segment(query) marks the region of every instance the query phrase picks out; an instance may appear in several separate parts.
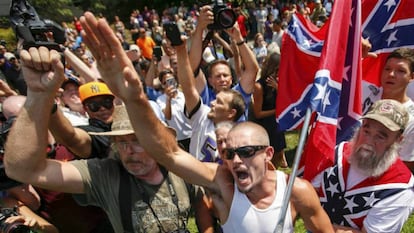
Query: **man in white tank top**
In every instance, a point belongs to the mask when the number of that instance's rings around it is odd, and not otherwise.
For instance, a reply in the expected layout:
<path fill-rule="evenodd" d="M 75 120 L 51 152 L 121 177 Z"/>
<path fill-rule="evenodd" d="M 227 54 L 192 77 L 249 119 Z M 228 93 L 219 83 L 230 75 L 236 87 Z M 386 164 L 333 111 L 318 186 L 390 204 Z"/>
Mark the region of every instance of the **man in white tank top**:
<path fill-rule="evenodd" d="M 146 151 L 159 163 L 170 171 L 183 178 L 186 182 L 203 186 L 211 192 L 214 205 L 217 209 L 219 219 L 225 232 L 274 232 L 280 213 L 279 207 L 284 191 L 284 183 L 287 179 L 286 175 L 278 173 L 271 163 L 274 150 L 269 144 L 269 139 L 265 129 L 255 123 L 249 122 L 240 123 L 229 131 L 225 149 L 223 166 L 217 163 L 201 162 L 179 147 L 174 136 L 159 121 L 154 114 L 146 97 L 139 77 L 115 36 L 111 28 L 106 21 L 96 19 L 92 13 L 85 13 L 85 18 L 81 18 L 85 28 L 85 41 L 98 61 L 103 79 L 118 97 L 123 100 L 131 120 L 136 135 L 139 141 Z M 311 232 L 333 232 L 333 228 L 327 215 L 321 206 L 316 192 L 310 183 L 296 178 L 290 199 L 290 209 L 286 227 L 292 232 L 294 220 L 300 215 Z M 192 75 L 192 71 L 185 51 L 185 43 L 176 47 L 178 58 L 178 76 Z M 240 198 L 246 206 L 249 219 L 242 219 L 243 216 L 235 214 L 244 211 L 239 204 Z M 231 34 L 234 27 L 225 31 Z M 99 49 L 100 45 L 104 46 L 105 50 Z M 250 228 L 252 223 L 255 229 Z"/>

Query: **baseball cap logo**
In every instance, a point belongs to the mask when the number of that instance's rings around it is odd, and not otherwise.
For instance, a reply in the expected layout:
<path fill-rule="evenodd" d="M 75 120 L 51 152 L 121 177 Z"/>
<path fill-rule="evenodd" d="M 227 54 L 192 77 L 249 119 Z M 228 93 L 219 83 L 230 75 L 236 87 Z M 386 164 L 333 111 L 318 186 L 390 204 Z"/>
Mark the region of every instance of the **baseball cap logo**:
<path fill-rule="evenodd" d="M 101 92 L 99 86 L 95 85 L 91 85 L 90 89 L 91 87 L 91 93 L 100 93 Z"/>
<path fill-rule="evenodd" d="M 89 82 L 85 84 L 80 86 L 79 88 L 80 98 L 83 103 L 87 98 L 88 98 L 100 95 L 108 95 L 113 96 L 112 92 L 109 89 L 106 84 L 105 84 L 101 82 Z"/>
<path fill-rule="evenodd" d="M 393 111 L 393 107 L 395 106 L 390 103 L 385 103 L 381 105 L 380 106 L 379 111 L 381 112 L 388 113 L 392 113 Z"/>

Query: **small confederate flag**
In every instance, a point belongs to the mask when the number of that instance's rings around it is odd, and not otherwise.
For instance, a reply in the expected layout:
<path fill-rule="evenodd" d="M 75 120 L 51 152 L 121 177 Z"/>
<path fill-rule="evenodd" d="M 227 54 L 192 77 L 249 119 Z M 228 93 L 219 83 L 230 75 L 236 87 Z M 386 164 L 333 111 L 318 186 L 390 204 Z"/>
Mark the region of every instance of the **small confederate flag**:
<path fill-rule="evenodd" d="M 360 70 L 358 67 L 360 63 L 360 4 L 358 0 L 347 0 L 345 1 L 335 1 L 334 9 L 331 16 L 328 28 L 323 28 L 312 35 L 302 34 L 312 38 L 320 38 L 312 44 L 315 49 L 307 53 L 297 45 L 299 40 L 291 36 L 299 27 L 306 32 L 312 32 L 312 28 L 302 22 L 301 18 L 294 17 L 289 28 L 289 32 L 286 37 L 283 45 L 281 66 L 279 75 L 280 83 L 277 106 L 278 121 L 282 128 L 293 129 L 300 124 L 307 108 L 311 108 L 315 113 L 315 119 L 301 162 L 301 170 L 305 164 L 304 177 L 310 180 L 321 171 L 332 164 L 337 134 L 337 127 L 339 130 L 338 135 L 342 135 L 342 129 L 348 129 L 348 124 L 354 125 L 360 115 L 360 99 L 358 78 Z M 285 96 L 295 89 L 302 94 L 294 101 L 285 103 L 286 109 L 281 102 L 287 101 Z M 288 57 L 292 54 L 292 45 L 295 52 L 299 51 L 295 56 L 295 69 L 289 67 L 285 62 L 290 62 Z M 316 47 L 323 46 L 322 54 L 317 53 Z M 305 67 L 310 70 L 302 72 Z M 294 88 L 288 90 L 289 86 Z"/>
<path fill-rule="evenodd" d="M 389 53 L 398 48 L 405 47 L 414 48 L 414 11 L 412 7 L 414 4 L 414 0 L 397 0 L 389 1 L 363 0 L 362 23 L 363 37 L 368 38 L 372 45 L 371 51 L 377 54 L 379 58 L 364 58 L 362 66 L 363 66 L 363 113 L 367 110 L 378 97 L 379 92 L 378 88 L 380 84 L 379 79 L 381 75 L 382 68 Z"/>

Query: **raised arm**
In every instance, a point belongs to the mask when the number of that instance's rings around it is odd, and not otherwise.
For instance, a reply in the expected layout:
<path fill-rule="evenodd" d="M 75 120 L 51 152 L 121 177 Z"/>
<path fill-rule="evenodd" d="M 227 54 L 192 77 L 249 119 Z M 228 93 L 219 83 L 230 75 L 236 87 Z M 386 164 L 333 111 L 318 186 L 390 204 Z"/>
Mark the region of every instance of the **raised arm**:
<path fill-rule="evenodd" d="M 237 78 L 236 82 L 239 82 L 239 78 L 241 77 L 242 73 L 242 62 L 241 60 L 239 51 L 238 46 L 237 46 L 235 41 L 232 41 L 230 45 L 233 52 L 234 65 L 235 73 L 237 77 L 235 78 Z"/>
<path fill-rule="evenodd" d="M 123 50 L 120 43 L 115 36 L 112 30 L 106 21 L 102 19 L 97 20 L 92 13 L 87 12 L 81 19 L 82 26 L 85 30 L 83 35 L 88 46 L 96 59 L 103 78 L 113 93 L 124 101 L 127 110 L 137 137 L 139 141 L 148 153 L 150 155 L 165 167 L 190 183 L 206 186 L 218 192 L 218 188 L 214 181 L 217 165 L 209 167 L 178 147 L 175 137 L 156 117 L 145 95 L 139 76 L 135 71 L 130 61 Z"/>
<path fill-rule="evenodd" d="M 96 77 L 92 74 L 94 74 L 86 64 L 73 53 L 68 49 L 67 48 L 64 52 L 66 62 L 78 73 L 80 74 L 80 76 L 84 78 L 86 82 L 97 81 L 98 79 L 98 77 Z"/>
<path fill-rule="evenodd" d="M 73 192 L 78 193 L 83 192 L 83 186 L 81 180 L 80 174 L 76 168 L 69 163 L 61 162 L 54 160 L 46 159 L 46 151 L 48 135 L 48 126 L 50 119 L 50 115 L 55 95 L 65 77 L 64 72 L 63 65 L 60 60 L 60 55 L 54 50 L 50 51 L 44 47 L 37 48 L 30 48 L 29 51 L 23 50 L 20 55 L 22 60 L 22 71 L 28 87 L 27 98 L 25 103 L 14 123 L 5 146 L 5 154 L 4 161 L 6 172 L 8 176 L 23 183 L 27 183 L 44 188 L 67 192 Z"/>
<path fill-rule="evenodd" d="M 200 96 L 196 88 L 194 76 L 190 66 L 190 63 L 186 47 L 186 42 L 181 45 L 175 47 L 177 52 L 178 64 L 177 75 L 180 83 L 183 88 L 183 93 L 185 97 L 185 104 L 187 112 L 191 112 L 196 107 L 200 100 Z"/>
<path fill-rule="evenodd" d="M 196 28 L 194 32 L 191 37 L 191 46 L 189 54 L 190 59 L 190 63 L 192 71 L 195 72 L 198 68 L 200 64 L 202 56 L 203 50 L 203 34 L 208 25 L 214 22 L 214 17 L 211 6 L 207 5 L 200 7 L 200 15 L 198 19 Z"/>
<path fill-rule="evenodd" d="M 244 69 L 241 76 L 239 81 L 241 86 L 246 93 L 253 93 L 256 76 L 259 69 L 259 66 L 254 55 L 252 51 L 248 46 L 247 43 L 243 43 L 244 39 L 241 34 L 237 21 L 234 26 L 226 31 L 235 42 L 238 47 L 242 63 L 244 65 Z"/>
<path fill-rule="evenodd" d="M 311 184 L 307 181 L 299 178 L 296 178 L 294 183 L 290 200 L 293 206 L 294 211 L 298 215 L 300 215 L 304 222 L 306 229 L 312 232 L 317 233 L 329 233 L 334 232 L 332 225 L 328 216 L 324 210 L 321 205 L 317 194 L 315 190 Z M 306 193 L 306 195 L 302 194 Z"/>
<path fill-rule="evenodd" d="M 214 32 L 213 35 L 214 40 L 218 42 L 223 48 L 223 52 L 226 57 L 229 58 L 233 57 L 234 56 L 233 51 L 230 45 L 230 44 L 226 43 L 228 42 L 222 38 L 218 32 Z"/>
<path fill-rule="evenodd" d="M 144 77 L 145 83 L 146 86 L 149 87 L 153 88 L 154 86 L 154 79 L 157 77 L 158 73 L 157 62 L 154 57 L 150 62 L 150 65 L 148 71 Z"/>
<path fill-rule="evenodd" d="M 49 128 L 56 140 L 56 141 L 65 146 L 73 153 L 77 156 L 81 158 L 89 158 L 91 154 L 92 148 L 92 140 L 90 135 L 84 130 L 79 128 L 73 127 L 69 120 L 68 120 L 60 110 L 57 110 L 55 113 L 51 114 L 51 119 L 49 124 Z"/>

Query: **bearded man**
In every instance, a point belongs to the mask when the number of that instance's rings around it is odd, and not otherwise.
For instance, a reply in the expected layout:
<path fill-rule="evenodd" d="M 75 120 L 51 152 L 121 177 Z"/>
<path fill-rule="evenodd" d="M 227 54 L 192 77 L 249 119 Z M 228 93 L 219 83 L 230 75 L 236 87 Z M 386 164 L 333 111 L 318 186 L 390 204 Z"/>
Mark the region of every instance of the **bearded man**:
<path fill-rule="evenodd" d="M 399 158 L 398 151 L 403 132 L 408 122 L 409 116 L 402 104 L 394 100 L 384 99 L 376 102 L 362 118 L 362 125 L 351 141 L 339 144 L 336 149 L 335 162 L 333 166 L 325 170 L 312 181 L 313 185 L 319 191 L 320 201 L 336 229 L 348 230 L 345 232 L 400 232 L 405 222 L 412 212 L 414 205 L 412 201 L 414 197 L 414 180 L 410 171 Z"/>

